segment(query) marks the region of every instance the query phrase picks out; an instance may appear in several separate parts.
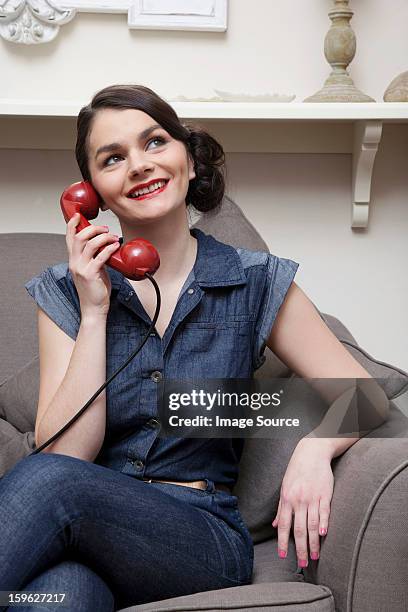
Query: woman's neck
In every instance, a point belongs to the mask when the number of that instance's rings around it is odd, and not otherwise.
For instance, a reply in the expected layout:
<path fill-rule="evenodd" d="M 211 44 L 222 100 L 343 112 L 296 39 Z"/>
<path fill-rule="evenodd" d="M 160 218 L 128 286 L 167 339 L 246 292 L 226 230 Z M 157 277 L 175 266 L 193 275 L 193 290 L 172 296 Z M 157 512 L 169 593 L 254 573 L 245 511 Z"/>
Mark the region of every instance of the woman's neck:
<path fill-rule="evenodd" d="M 158 252 L 160 257 L 160 266 L 155 275 L 155 280 L 163 286 L 171 284 L 185 278 L 192 268 L 195 262 L 197 251 L 197 241 L 190 233 L 186 211 L 184 211 L 183 223 L 174 219 L 174 223 L 168 218 L 138 227 L 137 229 L 122 225 L 123 237 L 125 243 L 137 237 L 141 237 L 151 242 Z M 138 282 L 144 283 L 144 281 L 134 281 Z"/>

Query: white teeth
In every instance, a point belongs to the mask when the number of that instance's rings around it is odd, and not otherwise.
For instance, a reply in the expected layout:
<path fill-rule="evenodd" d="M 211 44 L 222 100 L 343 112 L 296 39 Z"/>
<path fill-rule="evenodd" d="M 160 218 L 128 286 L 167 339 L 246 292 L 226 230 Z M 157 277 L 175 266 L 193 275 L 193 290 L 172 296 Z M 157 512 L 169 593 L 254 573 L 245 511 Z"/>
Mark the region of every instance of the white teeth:
<path fill-rule="evenodd" d="M 165 185 L 167 183 L 164 181 L 160 181 L 156 183 L 151 185 L 150 186 L 132 193 L 129 197 L 134 198 L 136 198 L 142 195 L 144 195 L 148 193 L 151 193 Z"/>

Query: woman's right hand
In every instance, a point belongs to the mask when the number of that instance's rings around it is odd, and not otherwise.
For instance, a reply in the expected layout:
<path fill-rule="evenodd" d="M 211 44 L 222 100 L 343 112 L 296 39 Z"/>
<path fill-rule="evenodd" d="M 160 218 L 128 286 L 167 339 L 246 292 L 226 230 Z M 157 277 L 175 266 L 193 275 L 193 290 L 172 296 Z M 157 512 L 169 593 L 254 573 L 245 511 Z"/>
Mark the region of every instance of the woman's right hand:
<path fill-rule="evenodd" d="M 106 226 L 97 226 L 91 224 L 76 234 L 76 228 L 81 217 L 77 212 L 67 223 L 66 241 L 69 254 L 69 268 L 79 296 L 81 312 L 82 316 L 93 315 L 100 315 L 107 316 L 110 304 L 111 282 L 104 264 L 116 250 L 120 247 L 119 238 L 112 234 L 108 233 Z M 99 254 L 94 256 L 101 247 L 105 247 Z"/>

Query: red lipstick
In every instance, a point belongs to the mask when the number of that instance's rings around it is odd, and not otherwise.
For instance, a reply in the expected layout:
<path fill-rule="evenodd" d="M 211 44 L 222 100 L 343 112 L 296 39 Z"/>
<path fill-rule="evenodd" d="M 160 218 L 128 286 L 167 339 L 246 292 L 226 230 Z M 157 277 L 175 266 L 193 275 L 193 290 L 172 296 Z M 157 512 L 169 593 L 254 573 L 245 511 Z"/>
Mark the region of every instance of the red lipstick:
<path fill-rule="evenodd" d="M 138 201 L 140 201 L 145 199 L 149 199 L 154 197 L 158 195 L 163 192 L 166 188 L 169 182 L 169 180 L 164 186 L 157 190 L 151 193 L 145 194 L 141 196 L 130 198 Z"/>

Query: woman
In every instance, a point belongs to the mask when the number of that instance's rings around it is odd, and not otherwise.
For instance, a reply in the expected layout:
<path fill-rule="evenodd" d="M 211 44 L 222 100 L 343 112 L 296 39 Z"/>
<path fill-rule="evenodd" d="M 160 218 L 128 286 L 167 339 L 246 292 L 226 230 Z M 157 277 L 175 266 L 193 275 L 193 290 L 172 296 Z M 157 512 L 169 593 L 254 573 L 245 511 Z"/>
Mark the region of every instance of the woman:
<path fill-rule="evenodd" d="M 160 438 L 156 399 L 157 384 L 161 379 L 222 378 L 249 378 L 262 363 L 266 345 L 295 372 L 307 378 L 370 378 L 326 327 L 308 298 L 293 281 L 298 264 L 272 255 L 229 247 L 195 229 L 190 232 L 187 213 L 189 204 L 204 212 L 219 206 L 224 193 L 223 148 L 205 131 L 181 124 L 172 108 L 150 89 L 132 84 L 103 88 L 79 114 L 76 156 L 83 178 L 91 182 L 103 201 L 102 210 L 111 210 L 119 219 L 125 244 L 139 235 L 153 243 L 162 262 L 155 276 L 162 295 L 162 308 L 154 331 L 140 354 L 126 367 L 73 425 L 43 452 L 20 461 L 0 482 L 0 590 L 22 590 L 65 594 L 72 610 L 110 610 L 191 593 L 251 583 L 253 544 L 230 490 L 237 479 L 241 449 L 240 440 Z M 132 281 L 103 264 L 119 248 L 119 239 L 104 226 L 92 225 L 77 233 L 78 214 L 68 221 L 66 239 L 70 263 L 51 267 L 25 285 L 38 304 L 41 381 L 35 433 L 38 447 L 60 429 L 133 351 L 149 327 L 157 303 L 150 280 Z M 278 555 L 286 556 L 292 516 L 299 566 L 319 557 L 319 536 L 327 533 L 333 482 L 330 460 L 345 451 L 356 439 L 303 439 L 296 446 L 283 480 L 278 511 L 273 524 L 278 530 Z"/>

